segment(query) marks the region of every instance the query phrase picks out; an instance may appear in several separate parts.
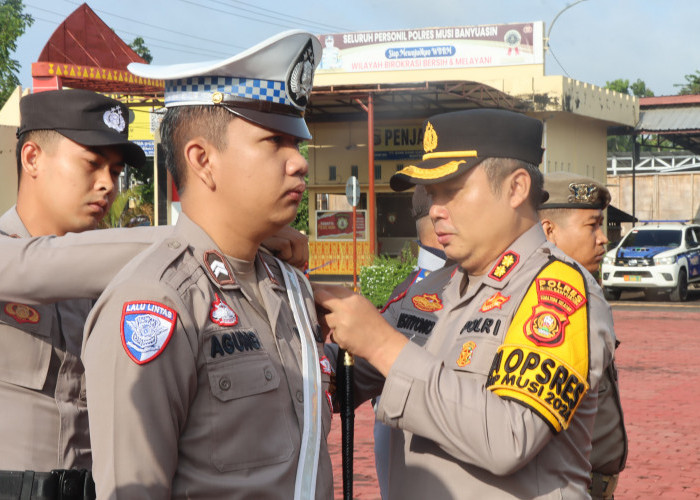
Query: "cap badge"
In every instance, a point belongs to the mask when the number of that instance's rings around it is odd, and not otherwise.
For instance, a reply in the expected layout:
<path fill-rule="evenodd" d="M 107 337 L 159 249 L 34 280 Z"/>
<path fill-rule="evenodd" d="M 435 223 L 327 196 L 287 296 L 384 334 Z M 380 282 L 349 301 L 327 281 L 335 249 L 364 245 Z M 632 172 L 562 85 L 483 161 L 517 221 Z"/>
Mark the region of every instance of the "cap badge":
<path fill-rule="evenodd" d="M 594 203 L 598 195 L 598 190 L 595 185 L 580 183 L 569 183 L 569 189 L 572 194 L 569 198 L 569 202 L 586 203 Z"/>
<path fill-rule="evenodd" d="M 433 152 L 437 147 L 438 141 L 438 137 L 437 133 L 434 128 L 430 122 L 428 122 L 425 130 L 423 143 L 425 153 Z"/>
<path fill-rule="evenodd" d="M 309 40 L 296 61 L 289 75 L 287 84 L 289 90 L 288 94 L 292 102 L 296 107 L 303 108 L 307 105 L 312 90 L 314 71 L 314 59 L 312 42 Z"/>
<path fill-rule="evenodd" d="M 103 114 L 103 121 L 108 127 L 113 129 L 120 133 L 124 131 L 126 124 L 124 119 L 122 115 L 122 109 L 118 106 L 114 106 L 116 107 L 111 108 Z"/>

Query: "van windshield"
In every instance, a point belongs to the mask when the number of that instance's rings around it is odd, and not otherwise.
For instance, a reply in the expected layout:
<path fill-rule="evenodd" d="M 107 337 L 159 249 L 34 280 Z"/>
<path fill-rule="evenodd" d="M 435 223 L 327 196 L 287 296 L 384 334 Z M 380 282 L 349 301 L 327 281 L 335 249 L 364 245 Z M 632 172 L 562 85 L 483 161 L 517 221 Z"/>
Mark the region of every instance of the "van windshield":
<path fill-rule="evenodd" d="M 676 247 L 680 246 L 682 233 L 680 230 L 674 230 L 652 230 L 634 231 L 628 234 L 621 246 L 622 248 L 639 247 Z"/>

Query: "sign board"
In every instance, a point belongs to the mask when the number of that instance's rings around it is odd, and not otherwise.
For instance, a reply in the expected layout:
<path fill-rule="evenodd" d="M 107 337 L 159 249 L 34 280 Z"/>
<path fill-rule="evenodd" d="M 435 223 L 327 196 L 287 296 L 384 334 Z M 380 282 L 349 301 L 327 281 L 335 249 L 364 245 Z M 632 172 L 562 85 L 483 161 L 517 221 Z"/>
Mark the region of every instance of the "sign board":
<path fill-rule="evenodd" d="M 317 74 L 412 70 L 424 70 L 542 64 L 544 60 L 543 37 L 544 23 L 540 22 L 434 28 L 330 34 L 318 35 L 324 48 L 322 58 Z"/>
<path fill-rule="evenodd" d="M 348 178 L 346 185 L 346 197 L 348 202 L 352 207 L 356 207 L 359 203 L 360 197 L 360 188 L 358 179 L 354 175 Z"/>
<path fill-rule="evenodd" d="M 352 240 L 353 235 L 352 228 L 352 211 L 316 211 L 316 240 Z M 365 227 L 366 215 L 366 210 L 357 210 L 357 239 L 362 240 L 367 238 Z"/>

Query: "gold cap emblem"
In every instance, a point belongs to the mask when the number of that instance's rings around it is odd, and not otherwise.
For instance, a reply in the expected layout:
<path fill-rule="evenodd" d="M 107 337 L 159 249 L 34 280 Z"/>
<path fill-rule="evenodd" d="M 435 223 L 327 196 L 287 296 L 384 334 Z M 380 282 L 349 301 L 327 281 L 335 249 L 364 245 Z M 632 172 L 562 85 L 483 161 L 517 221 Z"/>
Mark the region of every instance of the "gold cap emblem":
<path fill-rule="evenodd" d="M 212 94 L 212 102 L 215 104 L 220 104 L 223 100 L 223 95 L 222 93 L 217 91 Z"/>
<path fill-rule="evenodd" d="M 434 151 L 437 147 L 438 141 L 438 136 L 435 130 L 429 121 L 426 126 L 423 143 L 424 147 L 424 151 L 427 153 Z"/>

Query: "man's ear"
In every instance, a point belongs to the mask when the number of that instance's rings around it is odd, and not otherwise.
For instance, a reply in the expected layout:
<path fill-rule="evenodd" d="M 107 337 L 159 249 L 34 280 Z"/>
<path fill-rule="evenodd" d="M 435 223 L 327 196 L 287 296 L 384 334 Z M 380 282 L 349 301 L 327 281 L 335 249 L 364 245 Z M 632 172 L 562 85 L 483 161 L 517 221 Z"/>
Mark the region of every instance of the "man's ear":
<path fill-rule="evenodd" d="M 23 172 L 27 175 L 33 178 L 37 178 L 39 171 L 39 158 L 43 152 L 40 146 L 35 141 L 27 141 L 22 145 L 21 156 L 20 154 Z"/>
<path fill-rule="evenodd" d="M 510 206 L 513 208 L 517 208 L 528 201 L 531 185 L 531 179 L 529 173 L 523 168 L 518 168 L 507 177 L 505 187 L 509 197 Z"/>
<path fill-rule="evenodd" d="M 542 218 L 541 223 L 547 240 L 555 244 L 556 244 L 556 223 L 546 218 Z"/>
<path fill-rule="evenodd" d="M 216 189 L 216 184 L 214 178 L 212 164 L 212 154 L 215 154 L 215 149 L 212 144 L 202 137 L 197 137 L 187 142 L 184 148 L 184 153 L 188 170 L 189 171 L 187 176 L 191 182 L 197 179 L 203 183 L 206 187 L 212 191 Z"/>

